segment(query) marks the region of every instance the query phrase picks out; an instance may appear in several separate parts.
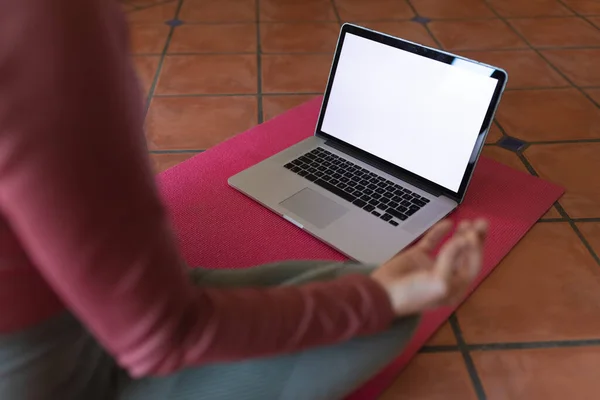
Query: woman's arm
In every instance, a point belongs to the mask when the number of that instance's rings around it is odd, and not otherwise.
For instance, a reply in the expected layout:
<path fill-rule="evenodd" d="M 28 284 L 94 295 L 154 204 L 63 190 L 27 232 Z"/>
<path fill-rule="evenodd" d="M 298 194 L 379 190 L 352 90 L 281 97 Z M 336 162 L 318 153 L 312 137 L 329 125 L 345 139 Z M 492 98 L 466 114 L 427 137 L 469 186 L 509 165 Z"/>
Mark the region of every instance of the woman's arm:
<path fill-rule="evenodd" d="M 203 362 L 234 360 L 301 349 L 310 346 L 331 343 L 357 335 L 377 332 L 389 324 L 393 316 L 387 293 L 369 277 L 357 276 L 295 288 L 217 290 L 196 288 L 188 281 L 155 188 L 143 141 L 141 101 L 123 38 L 125 30 L 114 3 L 104 0 L 0 0 L 0 211 L 43 276 L 63 300 L 132 375 L 162 374 Z"/>

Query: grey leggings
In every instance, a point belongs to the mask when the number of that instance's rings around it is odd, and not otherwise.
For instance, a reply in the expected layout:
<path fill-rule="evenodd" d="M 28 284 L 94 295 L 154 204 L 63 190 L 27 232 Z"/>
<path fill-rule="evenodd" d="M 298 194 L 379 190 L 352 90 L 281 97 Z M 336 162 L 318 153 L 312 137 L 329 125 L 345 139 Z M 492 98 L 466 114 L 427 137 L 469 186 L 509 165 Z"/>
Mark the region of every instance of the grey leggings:
<path fill-rule="evenodd" d="M 233 363 L 212 365 L 186 369 L 164 378 L 131 379 L 70 314 L 63 314 L 16 334 L 0 335 L 0 399 L 5 400 L 112 400 L 255 400 L 329 400 L 342 398 L 362 384 L 393 360 L 408 342 L 417 326 L 418 316 L 399 320 L 385 333 L 297 353 Z M 196 269 L 191 272 L 191 278 L 198 285 L 227 287 L 248 286 L 295 285 L 317 280 L 326 280 L 350 273 L 368 273 L 373 269 L 365 266 L 319 262 L 292 262 L 262 266 L 243 270 L 210 270 Z"/>

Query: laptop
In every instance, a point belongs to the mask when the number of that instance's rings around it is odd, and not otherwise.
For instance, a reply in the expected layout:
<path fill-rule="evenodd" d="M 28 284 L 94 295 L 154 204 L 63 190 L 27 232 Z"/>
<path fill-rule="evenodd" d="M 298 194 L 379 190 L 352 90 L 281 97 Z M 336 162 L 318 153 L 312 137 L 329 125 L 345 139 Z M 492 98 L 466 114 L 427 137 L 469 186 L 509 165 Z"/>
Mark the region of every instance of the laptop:
<path fill-rule="evenodd" d="M 341 30 L 314 135 L 255 165 L 230 178 L 228 184 L 349 257 L 362 263 L 380 264 L 416 240 L 432 226 L 453 211 L 463 200 L 507 81 L 507 73 L 501 69 L 351 24 L 344 24 Z"/>

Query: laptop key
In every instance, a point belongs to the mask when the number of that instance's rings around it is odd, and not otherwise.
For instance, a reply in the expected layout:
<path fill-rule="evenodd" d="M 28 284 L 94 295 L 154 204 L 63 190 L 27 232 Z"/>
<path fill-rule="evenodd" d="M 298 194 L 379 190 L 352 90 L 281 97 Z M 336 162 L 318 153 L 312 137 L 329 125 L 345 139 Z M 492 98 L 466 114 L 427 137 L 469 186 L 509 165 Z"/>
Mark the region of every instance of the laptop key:
<path fill-rule="evenodd" d="M 380 200 L 380 202 L 384 204 L 388 204 L 390 201 L 390 199 L 385 197 L 381 197 Z"/>
<path fill-rule="evenodd" d="M 364 209 L 364 210 L 368 212 L 371 212 L 375 210 L 375 207 L 369 204 L 368 204 L 362 208 Z"/>
<path fill-rule="evenodd" d="M 430 200 L 424 197 L 421 197 L 421 199 L 423 202 L 427 204 L 428 203 L 430 203 Z"/>
<path fill-rule="evenodd" d="M 412 203 L 420 207 L 422 207 L 426 205 L 427 204 L 423 202 L 423 201 L 415 199 L 414 200 L 413 198 Z"/>
<path fill-rule="evenodd" d="M 289 164 L 285 164 L 284 166 L 286 169 L 290 169 L 294 167 L 295 166 L 291 163 L 287 163 Z"/>
<path fill-rule="evenodd" d="M 342 182 L 343 183 L 340 183 L 336 186 L 341 189 L 345 189 L 347 186 L 346 184 Z"/>
<path fill-rule="evenodd" d="M 317 180 L 318 179 L 315 175 L 309 174 L 310 175 L 306 175 L 305 178 L 310 181 L 314 181 L 313 182 Z"/>
<path fill-rule="evenodd" d="M 366 195 L 363 195 L 360 199 L 366 202 L 370 200 L 370 196 Z"/>
<path fill-rule="evenodd" d="M 382 195 L 377 193 L 374 193 L 370 195 L 372 196 L 372 197 L 376 199 L 381 199 Z"/>
<path fill-rule="evenodd" d="M 394 209 L 391 208 L 387 210 L 388 214 L 389 214 L 396 218 L 401 220 L 405 220 L 407 219 L 405 215 L 402 213 Z"/>
<path fill-rule="evenodd" d="M 295 173 L 299 172 L 301 169 L 295 166 L 290 169 L 290 170 Z"/>
<path fill-rule="evenodd" d="M 406 207 L 408 207 L 412 204 L 410 202 L 406 200 L 402 200 L 402 202 L 400 204 Z"/>
<path fill-rule="evenodd" d="M 395 196 L 390 199 L 394 202 L 400 203 L 402 200 L 403 199 L 399 196 Z"/>
<path fill-rule="evenodd" d="M 360 199 L 356 199 L 353 203 L 355 205 L 359 207 L 360 208 L 364 208 L 367 203 Z"/>
<path fill-rule="evenodd" d="M 395 227 L 397 227 L 399 225 L 398 222 L 394 221 L 395 220 L 390 220 L 389 223 L 390 224 Z"/>
<path fill-rule="evenodd" d="M 382 220 L 386 221 L 386 222 L 391 220 L 392 219 L 392 215 L 391 215 L 387 213 L 382 216 L 381 217 Z"/>
<path fill-rule="evenodd" d="M 388 208 L 389 207 L 385 205 L 380 203 L 380 204 L 377 205 L 377 208 L 381 209 L 379 210 L 386 211 Z"/>
<path fill-rule="evenodd" d="M 379 203 L 379 201 L 375 199 L 370 199 L 368 203 L 374 206 L 377 206 Z"/>
<path fill-rule="evenodd" d="M 338 196 L 350 202 L 354 202 L 356 199 L 356 197 L 336 187 L 329 183 L 322 180 L 318 180 L 314 182 L 320 186 Z"/>
<path fill-rule="evenodd" d="M 372 214 L 373 215 L 377 217 L 380 217 L 381 215 L 379 212 L 375 211 L 373 211 Z"/>
<path fill-rule="evenodd" d="M 303 177 L 304 177 L 309 174 L 308 173 L 308 172 L 303 170 L 301 171 L 299 171 L 298 174 L 299 175 Z"/>
<path fill-rule="evenodd" d="M 392 200 L 393 201 L 391 201 L 387 204 L 391 207 L 396 208 L 400 205 L 398 203 Z"/>

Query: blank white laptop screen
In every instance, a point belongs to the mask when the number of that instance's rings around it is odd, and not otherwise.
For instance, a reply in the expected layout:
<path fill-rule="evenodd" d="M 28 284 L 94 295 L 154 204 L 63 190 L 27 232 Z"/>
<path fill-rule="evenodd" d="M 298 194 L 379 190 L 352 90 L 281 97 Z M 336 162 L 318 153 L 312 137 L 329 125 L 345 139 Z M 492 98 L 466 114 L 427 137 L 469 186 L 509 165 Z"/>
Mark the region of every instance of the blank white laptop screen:
<path fill-rule="evenodd" d="M 458 191 L 483 123 L 498 81 L 489 76 L 493 70 L 457 59 L 458 63 L 451 65 L 351 34 L 346 32 L 321 129 L 323 132 L 396 165 L 454 192 Z"/>

